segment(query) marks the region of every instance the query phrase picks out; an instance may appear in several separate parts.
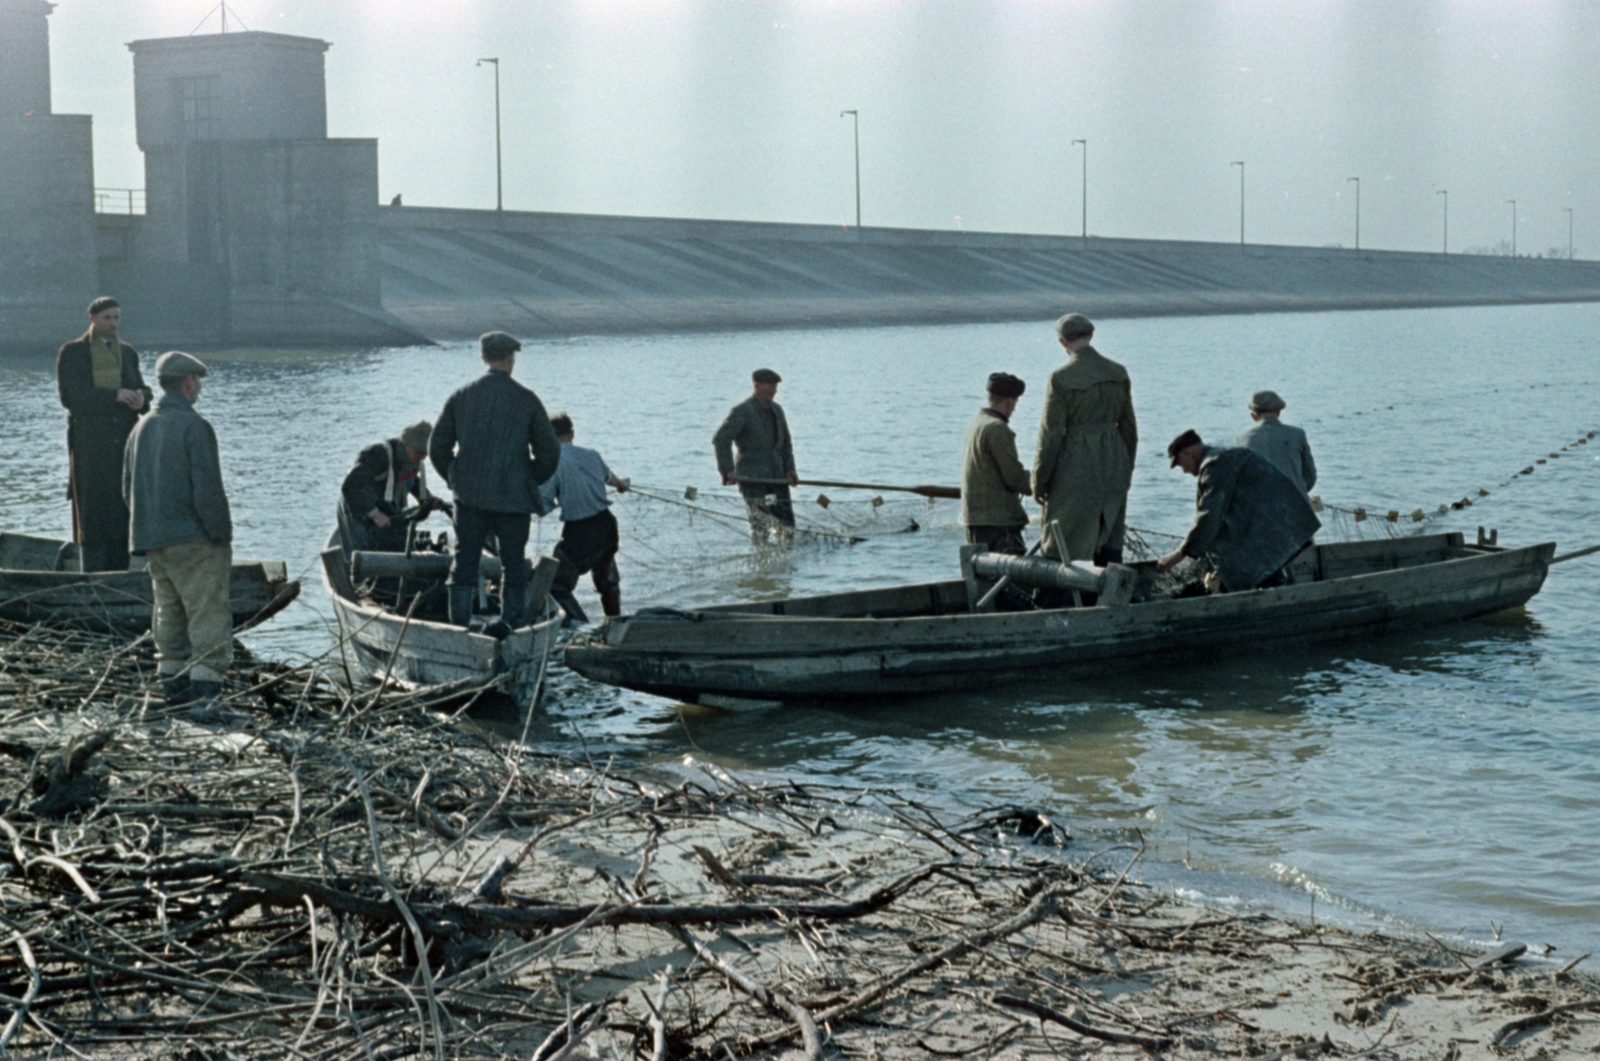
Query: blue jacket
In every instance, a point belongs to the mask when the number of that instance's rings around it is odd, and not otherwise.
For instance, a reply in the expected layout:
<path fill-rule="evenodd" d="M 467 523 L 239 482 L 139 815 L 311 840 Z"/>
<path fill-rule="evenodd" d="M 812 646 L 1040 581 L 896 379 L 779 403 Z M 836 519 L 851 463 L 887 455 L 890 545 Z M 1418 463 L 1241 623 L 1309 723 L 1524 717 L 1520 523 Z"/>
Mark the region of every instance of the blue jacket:
<path fill-rule="evenodd" d="M 1237 436 L 1236 446 L 1248 448 L 1265 458 L 1293 481 L 1307 495 L 1315 485 L 1317 478 L 1316 468 L 1304 429 L 1282 423 L 1276 416 L 1266 416 Z"/>
<path fill-rule="evenodd" d="M 221 475 L 216 436 L 210 424 L 195 411 L 191 403 L 179 393 L 166 391 L 158 398 L 152 410 L 137 422 L 128 440 L 123 459 L 123 494 L 130 510 L 131 550 L 136 554 L 202 539 L 221 545 L 232 544 L 231 514 Z"/>
<path fill-rule="evenodd" d="M 546 511 L 538 488 L 556 472 L 562 451 L 545 408 L 535 393 L 513 380 L 509 373 L 493 369 L 449 396 L 433 430 L 428 451 L 431 463 L 457 499 L 471 507 L 498 513 L 529 513 Z"/>

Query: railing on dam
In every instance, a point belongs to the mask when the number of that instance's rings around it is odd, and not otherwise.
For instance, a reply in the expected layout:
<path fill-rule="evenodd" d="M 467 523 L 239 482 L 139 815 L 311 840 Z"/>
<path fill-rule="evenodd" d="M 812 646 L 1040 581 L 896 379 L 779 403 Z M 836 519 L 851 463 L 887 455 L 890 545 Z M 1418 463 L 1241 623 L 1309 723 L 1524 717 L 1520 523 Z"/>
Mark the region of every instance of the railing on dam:
<path fill-rule="evenodd" d="M 99 214 L 144 215 L 146 211 L 146 194 L 144 189 L 124 188 L 106 188 L 96 187 L 94 190 L 95 212 Z"/>

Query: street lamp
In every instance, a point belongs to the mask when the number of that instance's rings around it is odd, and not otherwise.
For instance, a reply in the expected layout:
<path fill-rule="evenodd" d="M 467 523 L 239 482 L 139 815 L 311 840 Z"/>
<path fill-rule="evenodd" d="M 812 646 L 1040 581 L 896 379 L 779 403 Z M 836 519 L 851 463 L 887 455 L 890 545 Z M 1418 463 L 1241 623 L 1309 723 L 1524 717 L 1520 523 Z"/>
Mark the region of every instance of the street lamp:
<path fill-rule="evenodd" d="M 1346 182 L 1354 182 L 1356 186 L 1355 205 L 1355 250 L 1359 252 L 1360 244 L 1359 240 L 1360 232 L 1360 177 L 1349 177 Z"/>
<path fill-rule="evenodd" d="M 1240 170 L 1240 242 L 1242 248 L 1245 243 L 1245 161 L 1235 161 L 1230 163 L 1230 166 L 1238 166 Z"/>
<path fill-rule="evenodd" d="M 856 220 L 856 227 L 859 235 L 862 226 L 861 215 L 861 201 L 859 151 L 859 116 L 857 110 L 852 109 L 840 111 L 840 117 L 851 116 L 853 120 L 854 134 Z"/>
<path fill-rule="evenodd" d="M 1573 246 L 1573 208 L 1563 208 L 1568 215 L 1569 227 L 1569 261 L 1573 260 L 1574 255 Z"/>
<path fill-rule="evenodd" d="M 495 128 L 496 138 L 497 211 L 503 211 L 503 190 L 501 132 L 499 58 L 480 58 L 475 65 L 480 67 L 485 63 L 493 64 L 495 79 Z"/>
<path fill-rule="evenodd" d="M 1072 145 L 1081 145 L 1083 149 L 1082 160 L 1081 193 L 1081 237 L 1083 249 L 1087 248 L 1087 139 L 1073 139 Z"/>
<path fill-rule="evenodd" d="M 1448 254 L 1448 190 L 1440 190 L 1435 193 L 1443 196 L 1443 253 Z"/>
<path fill-rule="evenodd" d="M 1513 258 L 1517 256 L 1517 203 L 1515 199 L 1509 199 L 1504 202 L 1512 206 L 1512 230 L 1511 255 Z"/>

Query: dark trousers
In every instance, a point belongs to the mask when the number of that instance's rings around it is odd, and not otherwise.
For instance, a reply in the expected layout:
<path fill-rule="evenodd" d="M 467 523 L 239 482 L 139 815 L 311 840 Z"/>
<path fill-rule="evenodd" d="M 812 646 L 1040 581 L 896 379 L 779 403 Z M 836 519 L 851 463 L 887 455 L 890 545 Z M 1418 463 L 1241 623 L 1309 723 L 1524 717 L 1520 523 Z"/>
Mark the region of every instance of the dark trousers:
<path fill-rule="evenodd" d="M 1026 555 L 1027 549 L 1023 537 L 1023 526 L 1011 526 L 975 525 L 966 527 L 967 540 L 970 544 L 984 544 L 990 552 L 1020 556 Z"/>
<path fill-rule="evenodd" d="M 769 530 L 776 530 L 780 533 L 795 528 L 795 520 L 790 491 L 788 485 L 740 487 L 746 503 L 753 539 L 763 540 Z"/>
<path fill-rule="evenodd" d="M 619 528 L 613 513 L 608 509 L 591 517 L 564 523 L 561 540 L 554 549 L 554 556 L 561 564 L 552 586 L 552 595 L 558 598 L 571 593 L 584 573 L 590 574 L 606 616 L 620 615 L 620 575 L 616 562 L 616 555 L 619 548 Z"/>
<path fill-rule="evenodd" d="M 515 629 L 523 617 L 530 572 L 525 552 L 530 529 L 530 514 L 495 512 L 467 505 L 458 499 L 455 504 L 456 545 L 448 581 L 451 588 L 451 617 L 453 622 L 465 623 L 461 605 L 477 586 L 481 556 L 484 546 L 491 538 L 503 564 L 501 617 Z"/>
<path fill-rule="evenodd" d="M 122 495 L 122 445 L 127 433 L 92 433 L 82 430 L 69 449 L 74 539 L 80 544 L 81 571 L 127 571 L 129 564 L 129 510 Z"/>

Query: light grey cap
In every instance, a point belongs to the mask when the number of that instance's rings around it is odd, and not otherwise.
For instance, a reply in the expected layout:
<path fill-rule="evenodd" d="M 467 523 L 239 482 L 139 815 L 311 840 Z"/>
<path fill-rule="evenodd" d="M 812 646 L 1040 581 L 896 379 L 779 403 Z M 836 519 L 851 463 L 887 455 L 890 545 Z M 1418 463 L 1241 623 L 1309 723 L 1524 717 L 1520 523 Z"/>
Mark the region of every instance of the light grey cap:
<path fill-rule="evenodd" d="M 201 361 L 192 355 L 181 351 L 169 351 L 159 356 L 155 364 L 155 372 L 158 379 L 180 379 L 191 376 L 204 377 L 208 375 L 208 369 Z"/>
<path fill-rule="evenodd" d="M 1263 390 L 1254 393 L 1250 399 L 1249 408 L 1251 412 L 1266 413 L 1273 413 L 1280 412 L 1286 408 L 1286 403 L 1276 392 L 1269 390 Z"/>
<path fill-rule="evenodd" d="M 403 445 L 415 452 L 427 452 L 433 426 L 426 419 L 405 427 L 400 433 L 400 439 Z"/>

